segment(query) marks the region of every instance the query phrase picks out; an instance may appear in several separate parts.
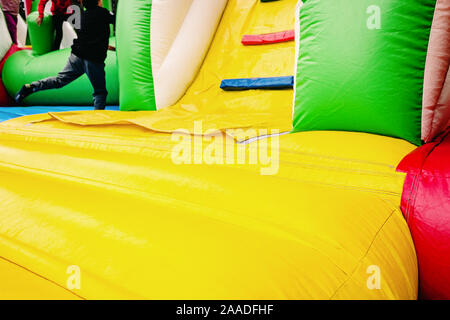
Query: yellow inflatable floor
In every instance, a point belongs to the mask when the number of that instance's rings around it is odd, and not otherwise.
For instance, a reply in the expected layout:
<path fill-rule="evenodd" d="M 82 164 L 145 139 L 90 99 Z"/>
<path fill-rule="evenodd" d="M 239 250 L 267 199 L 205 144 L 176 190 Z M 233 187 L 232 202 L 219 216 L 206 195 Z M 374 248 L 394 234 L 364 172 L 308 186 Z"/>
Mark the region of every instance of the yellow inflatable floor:
<path fill-rule="evenodd" d="M 293 43 L 247 48 L 239 46 L 242 33 L 264 33 L 292 28 L 295 0 L 285 0 L 264 5 L 255 0 L 230 0 L 213 44 L 197 79 L 179 104 L 162 112 L 91 112 L 28 116 L 0 123 L 0 298 L 87 299 L 416 299 L 418 286 L 416 256 L 409 230 L 399 208 L 404 175 L 394 171 L 400 160 L 416 147 L 402 140 L 361 133 L 337 132 L 308 132 L 279 136 L 238 145 L 230 135 L 219 134 L 226 128 L 267 128 L 289 131 L 292 91 L 226 93 L 217 88 L 221 79 L 226 77 L 291 75 L 293 71 Z M 172 135 L 167 133 L 180 128 L 188 131 L 217 129 L 215 136 Z M 262 131 L 248 131 L 246 136 L 260 135 Z"/>
<path fill-rule="evenodd" d="M 269 164 L 177 164 L 172 161 L 179 141 L 166 134 L 149 134 L 148 130 L 134 126 L 108 125 L 100 128 L 69 125 L 54 120 L 28 125 L 43 116 L 30 116 L 6 122 L 0 126 L 0 204 L 0 253 L 3 258 L 63 288 L 71 275 L 66 272 L 70 266 L 78 266 L 81 272 L 81 287 L 72 291 L 82 298 L 219 299 L 345 299 L 349 298 L 414 299 L 417 294 L 417 269 L 415 253 L 409 230 L 398 207 L 404 176 L 395 172 L 395 165 L 415 147 L 405 141 L 368 134 L 339 132 L 316 132 L 287 135 L 244 145 L 248 156 L 251 148 L 265 141 L 275 155 L 279 150 L 278 171 L 271 175 L 262 175 L 261 169 L 273 167 Z M 48 284 L 30 284 L 31 296 L 42 294 L 42 299 L 55 297 Z M 366 285 L 374 265 L 381 273 L 380 290 Z M 23 287 L 29 283 L 30 276 L 16 278 L 16 271 L 0 273 L 0 278 L 14 279 Z M 224 149 L 241 147 L 225 136 L 222 140 Z M 0 297 L 9 297 L 4 280 L 0 279 Z M 204 156 L 213 142 L 203 139 Z M 60 298 L 68 298 L 63 291 Z"/>

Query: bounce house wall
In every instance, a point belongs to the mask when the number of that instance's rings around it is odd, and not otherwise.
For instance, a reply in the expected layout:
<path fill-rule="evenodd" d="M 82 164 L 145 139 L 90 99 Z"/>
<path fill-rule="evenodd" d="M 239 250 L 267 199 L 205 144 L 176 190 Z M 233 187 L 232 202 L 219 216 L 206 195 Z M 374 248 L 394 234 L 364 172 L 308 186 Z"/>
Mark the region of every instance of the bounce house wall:
<path fill-rule="evenodd" d="M 119 14 L 116 20 L 117 52 L 119 71 L 120 99 L 120 107 L 122 111 L 141 110 L 156 110 L 153 77 L 151 59 L 150 26 L 151 20 L 152 0 L 129 0 L 118 2 L 118 10 Z"/>
<path fill-rule="evenodd" d="M 298 62 L 294 119 L 294 131 L 336 130 L 366 132 L 405 139 L 417 145 L 421 144 L 421 124 L 423 83 L 426 58 L 432 23 L 437 0 L 411 0 L 407 1 L 387 0 L 378 0 L 376 6 L 371 0 L 361 0 L 349 7 L 347 0 L 326 1 L 310 0 L 303 4 L 300 15 L 300 56 Z"/>
<path fill-rule="evenodd" d="M 446 0 L 438 0 L 437 4 L 431 32 L 425 74 L 422 122 L 422 139 L 426 142 L 431 142 L 434 138 L 445 130 L 450 125 L 450 77 L 449 73 L 450 57 L 450 1 Z"/>

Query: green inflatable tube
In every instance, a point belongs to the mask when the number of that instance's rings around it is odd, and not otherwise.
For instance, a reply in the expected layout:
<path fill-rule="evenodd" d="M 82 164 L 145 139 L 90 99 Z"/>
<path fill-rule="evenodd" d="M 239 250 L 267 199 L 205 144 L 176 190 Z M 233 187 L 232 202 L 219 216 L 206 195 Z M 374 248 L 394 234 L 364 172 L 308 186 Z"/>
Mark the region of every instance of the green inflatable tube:
<path fill-rule="evenodd" d="M 116 32 L 117 40 L 117 51 L 119 68 L 120 96 L 120 107 L 123 111 L 146 110 L 156 110 L 154 87 L 151 60 L 150 28 L 152 4 L 152 0 L 128 0 L 119 2 L 118 12 L 120 12 L 120 19 L 117 20 Z"/>
<path fill-rule="evenodd" d="M 6 62 L 3 71 L 3 80 L 9 94 L 14 97 L 23 85 L 35 81 L 45 78 L 55 76 L 63 69 L 72 50 L 69 48 L 39 56 L 33 55 L 33 51 L 27 50 L 20 51 L 12 55 Z M 87 76 L 84 75 L 64 88 L 39 92 L 28 97 L 25 101 L 26 104 L 31 105 L 59 106 L 64 105 L 93 105 L 93 89 Z M 119 99 L 119 89 L 116 52 L 109 51 L 106 61 L 106 77 L 108 94 L 107 105 L 118 105 Z M 114 46 L 114 37 L 110 41 Z"/>
<path fill-rule="evenodd" d="M 45 15 L 43 20 L 41 26 L 37 26 L 36 20 L 38 17 L 38 13 L 33 11 L 27 18 L 27 22 L 30 40 L 33 45 L 32 49 L 34 55 L 42 55 L 47 53 L 51 51 L 53 46 L 54 39 L 53 18 L 49 15 Z"/>

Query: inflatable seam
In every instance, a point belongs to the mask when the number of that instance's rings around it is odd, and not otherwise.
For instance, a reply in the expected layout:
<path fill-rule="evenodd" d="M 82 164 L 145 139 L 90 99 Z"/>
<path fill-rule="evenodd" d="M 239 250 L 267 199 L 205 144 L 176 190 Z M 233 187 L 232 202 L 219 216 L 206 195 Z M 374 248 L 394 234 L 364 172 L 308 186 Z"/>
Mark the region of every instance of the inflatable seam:
<path fill-rule="evenodd" d="M 397 212 L 397 209 L 394 209 L 381 226 L 372 239 L 365 253 L 358 261 L 355 266 L 353 270 L 336 290 L 330 297 L 331 298 L 328 299 L 333 300 L 336 295 L 342 290 L 344 286 L 353 276 L 362 262 L 367 256 L 370 252 L 375 241 L 383 229 L 394 215 L 395 212 Z"/>
<path fill-rule="evenodd" d="M 0 259 L 6 261 L 6 262 L 14 265 L 38 277 L 57 286 L 57 287 L 61 288 L 79 298 L 83 300 L 87 300 L 85 298 L 79 295 L 54 281 L 47 278 L 25 267 L 6 258 L 2 256 L 0 256 Z"/>

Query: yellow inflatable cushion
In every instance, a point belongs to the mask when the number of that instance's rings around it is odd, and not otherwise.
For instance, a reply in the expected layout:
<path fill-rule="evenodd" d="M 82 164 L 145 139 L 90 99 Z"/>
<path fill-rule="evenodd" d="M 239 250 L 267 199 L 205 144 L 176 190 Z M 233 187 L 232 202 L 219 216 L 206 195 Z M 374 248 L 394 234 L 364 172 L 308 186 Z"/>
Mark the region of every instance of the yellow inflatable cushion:
<path fill-rule="evenodd" d="M 88 299 L 112 298 L 188 299 L 417 299 L 417 262 L 409 230 L 398 207 L 404 176 L 395 172 L 396 165 L 414 146 L 402 140 L 361 133 L 331 132 L 310 132 L 265 139 L 279 157 L 278 171 L 273 175 L 261 175 L 263 164 L 177 165 L 172 160 L 174 147 L 180 143 L 167 134 L 155 133 L 141 127 L 126 125 L 83 126 L 66 124 L 43 115 L 19 118 L 0 124 L 0 179 L 5 182 L 0 187 L 0 256 L 60 286 L 66 286 L 69 266 L 78 266 L 81 272 L 80 288 L 71 289 L 77 296 Z M 373 270 L 378 270 L 381 277 L 379 290 L 368 284 Z M 8 271 L 0 274 L 0 284 L 8 276 L 23 284 L 25 280 Z M 211 143 L 207 137 L 202 137 L 203 149 L 193 151 L 204 153 Z M 224 146 L 238 147 L 232 138 L 223 136 Z M 244 145 L 247 152 L 259 141 Z M 7 292 L 0 290 L 0 298 L 9 296 Z M 30 290 L 42 290 L 31 285 Z"/>

